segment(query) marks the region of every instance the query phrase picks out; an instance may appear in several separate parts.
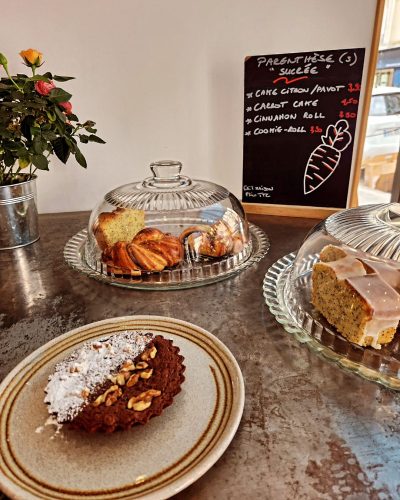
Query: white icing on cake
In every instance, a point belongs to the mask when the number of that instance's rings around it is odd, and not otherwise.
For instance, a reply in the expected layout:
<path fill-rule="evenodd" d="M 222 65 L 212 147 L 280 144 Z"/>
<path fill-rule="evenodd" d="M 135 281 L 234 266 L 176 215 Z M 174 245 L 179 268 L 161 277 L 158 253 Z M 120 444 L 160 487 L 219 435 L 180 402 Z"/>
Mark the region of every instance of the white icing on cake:
<path fill-rule="evenodd" d="M 378 342 L 380 334 L 385 330 L 392 328 L 396 329 L 398 324 L 399 319 L 393 320 L 376 319 L 372 319 L 366 323 L 364 328 L 363 335 L 358 344 L 362 346 L 367 338 L 371 338 L 371 347 L 380 350 L 381 346 Z"/>
<path fill-rule="evenodd" d="M 346 279 L 346 280 L 368 304 L 375 319 L 395 320 L 399 321 L 400 317 L 400 295 L 385 281 L 377 274 L 369 274 L 363 277 L 355 276 Z"/>
<path fill-rule="evenodd" d="M 88 394 L 95 388 L 103 384 L 111 375 L 115 374 L 117 370 L 125 361 L 134 359 L 145 350 L 147 346 L 154 338 L 153 334 L 141 331 L 123 331 L 107 337 L 83 344 L 80 348 L 73 351 L 70 356 L 55 366 L 55 371 L 49 378 L 49 382 L 45 389 L 46 394 L 44 402 L 49 404 L 48 409 L 49 413 L 56 416 L 57 422 L 62 423 L 74 418 L 85 403 Z"/>
<path fill-rule="evenodd" d="M 342 258 L 335 261 L 323 262 L 323 265 L 331 268 L 335 273 L 337 279 L 343 280 L 343 279 L 355 276 L 363 276 L 367 274 L 367 273 L 362 263 L 358 259 L 353 256 L 348 256 L 343 258 Z"/>

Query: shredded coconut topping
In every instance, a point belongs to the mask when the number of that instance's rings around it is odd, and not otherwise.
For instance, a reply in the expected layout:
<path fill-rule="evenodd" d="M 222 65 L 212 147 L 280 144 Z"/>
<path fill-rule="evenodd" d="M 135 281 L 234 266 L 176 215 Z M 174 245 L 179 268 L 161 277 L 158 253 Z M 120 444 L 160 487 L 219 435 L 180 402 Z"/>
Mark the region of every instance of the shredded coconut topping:
<path fill-rule="evenodd" d="M 49 413 L 56 416 L 57 422 L 61 423 L 72 420 L 79 412 L 84 404 L 89 393 L 98 386 L 102 385 L 110 376 L 115 374 L 117 370 L 125 361 L 134 359 L 145 350 L 147 346 L 154 338 L 153 334 L 141 331 L 124 331 L 95 341 L 85 343 L 78 349 L 72 352 L 70 356 L 55 366 L 55 371 L 49 378 L 49 382 L 45 389 L 46 394 L 44 402 L 48 404 Z"/>

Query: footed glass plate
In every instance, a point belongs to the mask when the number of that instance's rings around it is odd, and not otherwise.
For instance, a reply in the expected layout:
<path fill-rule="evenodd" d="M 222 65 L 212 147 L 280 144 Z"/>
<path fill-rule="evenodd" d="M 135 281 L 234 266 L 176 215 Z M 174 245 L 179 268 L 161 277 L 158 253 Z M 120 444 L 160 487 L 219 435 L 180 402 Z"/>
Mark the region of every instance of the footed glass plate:
<path fill-rule="evenodd" d="M 249 224 L 249 229 L 251 241 L 251 247 L 249 244 L 249 254 L 244 262 L 239 254 L 222 259 L 208 259 L 199 263 L 184 263 L 172 269 L 156 273 L 144 272 L 141 276 L 121 277 L 105 273 L 103 269 L 94 269 L 89 265 L 85 256 L 85 250 L 87 238 L 87 230 L 83 229 L 69 240 L 64 249 L 64 259 L 74 269 L 94 279 L 111 285 L 128 288 L 156 290 L 165 290 L 195 287 L 213 283 L 230 277 L 258 262 L 267 254 L 270 245 L 268 237 L 263 230 L 253 224 Z"/>
<path fill-rule="evenodd" d="M 271 312 L 288 333 L 292 334 L 300 343 L 305 343 L 309 348 L 330 361 L 349 371 L 356 373 L 362 377 L 396 390 L 400 390 L 400 336 L 396 334 L 394 340 L 379 350 L 369 347 L 362 347 L 350 342 L 340 335 L 320 314 L 313 306 L 310 301 L 311 295 L 311 277 L 312 267 L 318 259 L 318 254 L 310 254 L 302 260 L 301 272 L 296 275 L 294 284 L 291 274 L 296 256 L 295 252 L 283 257 L 271 266 L 267 272 L 263 284 L 263 291 L 266 302 Z M 303 290 L 302 294 L 297 293 L 299 289 Z"/>

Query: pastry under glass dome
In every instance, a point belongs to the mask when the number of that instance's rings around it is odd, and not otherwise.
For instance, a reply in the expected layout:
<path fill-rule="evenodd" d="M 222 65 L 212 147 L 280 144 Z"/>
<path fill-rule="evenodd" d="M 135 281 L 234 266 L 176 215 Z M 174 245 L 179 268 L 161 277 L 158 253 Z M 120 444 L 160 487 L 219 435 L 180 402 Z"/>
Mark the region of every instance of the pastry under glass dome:
<path fill-rule="evenodd" d="M 264 296 L 271 311 L 288 332 L 320 354 L 347 369 L 356 372 L 362 376 L 400 390 L 400 331 L 396 333 L 392 341 L 375 349 L 351 342 L 339 333 L 311 303 L 313 266 L 320 260 L 320 252 L 330 244 L 352 254 L 352 250 L 366 254 L 357 254 L 371 263 L 386 263 L 394 273 L 400 272 L 400 204 L 386 204 L 365 206 L 336 213 L 314 227 L 305 239 L 297 252 L 284 256 L 269 269 L 264 280 Z"/>
<path fill-rule="evenodd" d="M 236 197 L 223 187 L 207 181 L 193 180 L 181 174 L 182 163 L 174 161 L 159 161 L 149 165 L 153 175 L 140 182 L 127 184 L 108 192 L 91 213 L 87 231 L 79 233 L 67 244 L 64 254 L 67 261 L 71 266 L 93 277 L 115 285 L 137 288 L 177 288 L 204 284 L 222 279 L 246 267 L 263 256 L 268 248 L 268 239 L 260 229 L 248 223 L 242 205 Z"/>

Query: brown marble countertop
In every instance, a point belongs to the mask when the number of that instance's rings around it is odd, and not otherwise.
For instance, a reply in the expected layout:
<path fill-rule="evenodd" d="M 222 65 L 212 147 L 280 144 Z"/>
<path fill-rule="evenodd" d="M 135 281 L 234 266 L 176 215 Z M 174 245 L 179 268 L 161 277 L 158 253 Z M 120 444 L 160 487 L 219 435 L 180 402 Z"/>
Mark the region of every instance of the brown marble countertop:
<path fill-rule="evenodd" d="M 41 239 L 29 247 L 0 253 L 0 380 L 24 357 L 49 340 L 77 326 L 110 317 L 137 314 L 150 314 L 170 316 L 195 323 L 219 337 L 235 355 L 245 378 L 246 398 L 244 414 L 236 436 L 220 460 L 199 480 L 176 497 L 180 499 L 262 498 L 275 499 L 394 499 L 400 497 L 400 395 L 360 378 L 322 360 L 287 334 L 270 313 L 264 302 L 261 289 L 265 272 L 274 261 L 297 248 L 309 230 L 318 221 L 294 218 L 251 216 L 250 220 L 262 227 L 270 236 L 271 248 L 267 256 L 257 265 L 228 280 L 205 287 L 166 292 L 147 292 L 121 289 L 96 282 L 70 269 L 63 261 L 62 251 L 67 239 L 87 225 L 88 212 L 40 215 Z"/>

